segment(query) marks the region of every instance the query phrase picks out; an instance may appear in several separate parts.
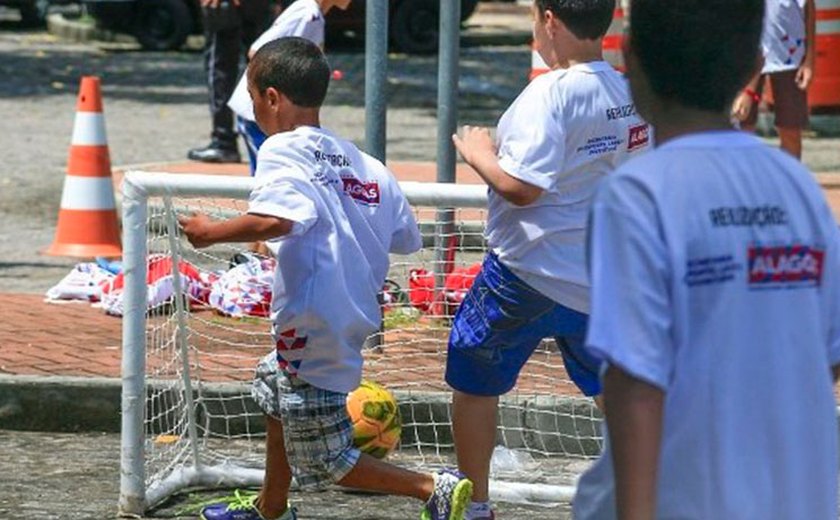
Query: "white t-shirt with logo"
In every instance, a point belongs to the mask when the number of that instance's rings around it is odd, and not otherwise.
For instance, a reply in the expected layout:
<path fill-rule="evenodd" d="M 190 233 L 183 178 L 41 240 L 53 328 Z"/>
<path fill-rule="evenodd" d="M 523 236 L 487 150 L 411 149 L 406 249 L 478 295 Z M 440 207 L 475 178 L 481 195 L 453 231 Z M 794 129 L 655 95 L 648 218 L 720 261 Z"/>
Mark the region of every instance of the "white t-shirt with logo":
<path fill-rule="evenodd" d="M 732 131 L 697 134 L 678 138 L 624 165 L 603 183 L 593 205 L 591 244 L 592 303 L 587 345 L 607 362 L 665 392 L 663 427 L 659 461 L 657 519 L 836 519 L 838 479 L 837 422 L 831 368 L 840 362 L 840 233 L 819 186 L 799 162 L 750 135 Z M 610 447 L 608 442 L 599 460 L 581 477 L 574 503 L 575 519 L 615 519 L 615 489 Z"/>
<path fill-rule="evenodd" d="M 804 4 L 806 0 L 766 0 L 766 6 L 763 32 L 761 42 L 765 60 L 762 73 L 770 73 L 798 69 L 805 55 L 806 45 L 806 33 Z"/>
<path fill-rule="evenodd" d="M 255 177 L 257 185 L 251 193 L 248 212 L 285 218 L 294 222 L 291 234 L 266 243 L 278 259 L 271 306 L 272 330 L 282 366 L 314 386 L 337 392 L 350 392 L 359 385 L 362 369 L 361 347 L 367 336 L 377 330 L 381 321 L 380 307 L 377 298 L 389 269 L 389 253 L 406 254 L 416 251 L 421 245 L 419 231 L 411 209 L 393 175 L 382 163 L 358 150 L 354 145 L 321 128 L 301 127 L 269 137 L 259 151 Z"/>
<path fill-rule="evenodd" d="M 645 150 L 651 139 L 647 125 L 636 113 L 625 78 L 606 62 L 598 61 L 552 71 L 535 78 L 501 117 L 497 127 L 499 165 L 509 175 L 543 189 L 543 194 L 532 204 L 520 207 L 510 203 L 490 189 L 489 196 L 489 213 L 486 233 L 489 245 L 502 262 L 532 287 L 561 304 L 584 313 L 589 310 L 588 281 L 585 266 L 584 248 L 587 217 L 598 181 L 631 156 Z"/>
<path fill-rule="evenodd" d="M 319 6 L 315 0 L 297 0 L 288 7 L 277 17 L 273 23 L 250 47 L 250 52 L 256 52 L 268 42 L 284 37 L 296 36 L 308 39 L 320 47 L 324 47 L 325 21 Z M 255 121 L 252 101 L 247 90 L 247 70 L 243 74 L 227 104 L 235 114 L 249 121 Z"/>

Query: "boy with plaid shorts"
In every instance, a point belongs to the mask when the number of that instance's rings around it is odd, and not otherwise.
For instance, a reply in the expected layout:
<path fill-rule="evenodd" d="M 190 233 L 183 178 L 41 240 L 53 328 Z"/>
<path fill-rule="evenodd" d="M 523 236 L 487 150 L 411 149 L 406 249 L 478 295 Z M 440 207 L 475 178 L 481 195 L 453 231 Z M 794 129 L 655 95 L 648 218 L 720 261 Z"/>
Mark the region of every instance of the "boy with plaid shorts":
<path fill-rule="evenodd" d="M 488 494 L 489 465 L 495 442 L 498 397 L 514 388 L 520 370 L 543 338 L 554 337 L 562 354 L 568 374 L 585 396 L 597 396 L 600 392 L 598 377 L 599 361 L 583 348 L 589 305 L 589 289 L 584 260 L 586 222 L 592 196 L 600 179 L 628 158 L 647 149 L 649 140 L 648 126 L 637 115 L 624 78 L 602 59 L 602 39 L 612 21 L 615 0 L 535 0 L 532 6 L 535 47 L 552 70 L 534 79 L 500 119 L 495 144 L 487 130 L 466 127 L 461 137 L 453 136 L 458 151 L 489 185 L 489 213 L 486 233 L 490 250 L 471 289 L 456 314 L 449 342 L 446 379 L 453 389 L 453 427 L 459 467 L 475 484 L 474 499 L 466 518 L 490 520 L 494 517 Z"/>
<path fill-rule="evenodd" d="M 266 477 L 259 495 L 246 500 L 208 506 L 202 511 L 203 520 L 295 519 L 297 514 L 287 504 L 292 475 L 300 486 L 318 488 L 334 483 L 356 489 L 413 497 L 426 501 L 423 516 L 431 520 L 460 520 L 472 494 L 472 483 L 456 471 L 441 471 L 433 475 L 405 470 L 361 453 L 353 445 L 353 431 L 346 407 L 346 395 L 360 384 L 363 360 L 360 350 L 366 337 L 377 330 L 381 317 L 377 297 L 389 268 L 389 252 L 408 254 L 421 247 L 419 232 L 410 208 L 391 173 L 382 164 L 320 126 L 319 112 L 329 84 L 330 69 L 319 47 L 304 38 L 289 37 L 268 43 L 257 52 L 248 68 L 248 86 L 257 122 L 268 137 L 259 151 L 255 187 L 250 196 L 248 213 L 229 220 L 214 222 L 202 214 L 180 221 L 185 234 L 194 246 L 203 247 L 220 242 L 265 240 L 277 259 L 272 301 L 272 334 L 277 348 L 258 365 L 252 394 L 267 415 Z"/>

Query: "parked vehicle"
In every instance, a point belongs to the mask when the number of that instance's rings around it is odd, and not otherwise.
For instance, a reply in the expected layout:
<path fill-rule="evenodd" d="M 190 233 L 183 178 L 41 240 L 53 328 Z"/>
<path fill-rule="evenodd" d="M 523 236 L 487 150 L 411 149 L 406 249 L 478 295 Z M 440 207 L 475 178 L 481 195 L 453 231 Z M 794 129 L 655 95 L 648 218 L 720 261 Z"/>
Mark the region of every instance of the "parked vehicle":
<path fill-rule="evenodd" d="M 89 14 L 93 16 L 100 27 L 116 32 L 126 33 L 135 36 L 144 49 L 156 51 L 178 49 L 183 45 L 189 35 L 201 31 L 201 13 L 199 0 L 85 0 L 85 5 Z"/>
<path fill-rule="evenodd" d="M 440 0 L 391 0 L 389 7 L 389 38 L 393 50 L 409 53 L 433 53 L 438 49 L 439 16 Z M 345 12 L 334 8 L 327 16 L 327 31 L 332 34 L 350 32 L 363 35 L 365 28 L 365 0 L 355 0 Z M 461 21 L 466 21 L 474 12 L 478 4 L 478 0 L 462 0 Z"/>
<path fill-rule="evenodd" d="M 65 5 L 70 3 L 74 3 L 74 0 L 0 0 L 0 6 L 8 7 L 19 10 L 22 24 L 28 26 L 41 26 L 45 24 L 49 5 Z"/>
<path fill-rule="evenodd" d="M 165 50 L 176 49 L 182 46 L 190 34 L 202 32 L 201 10 L 198 0 L 84 0 L 87 10 L 102 28 L 134 35 L 146 50 Z M 389 37 L 393 50 L 409 53 L 430 53 L 437 50 L 440 0 L 390 0 L 389 11 Z M 362 35 L 365 29 L 365 0 L 355 0 L 346 11 L 332 9 L 327 16 L 327 36 L 350 33 Z M 462 21 L 468 19 L 476 9 L 479 0 L 462 0 Z M 281 4 L 288 6 L 295 0 L 281 0 Z M 25 1 L 21 0 L 0 0 L 0 4 L 6 1 Z M 49 0 L 24 0 L 38 2 Z"/>

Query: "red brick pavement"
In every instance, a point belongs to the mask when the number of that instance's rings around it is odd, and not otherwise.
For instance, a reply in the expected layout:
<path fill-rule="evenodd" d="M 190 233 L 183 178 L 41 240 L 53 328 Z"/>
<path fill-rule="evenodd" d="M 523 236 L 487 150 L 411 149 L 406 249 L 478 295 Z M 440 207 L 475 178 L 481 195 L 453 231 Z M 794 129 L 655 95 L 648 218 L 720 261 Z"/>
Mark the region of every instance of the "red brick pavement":
<path fill-rule="evenodd" d="M 121 320 L 83 303 L 53 304 L 44 303 L 42 295 L 0 293 L 0 374 L 34 375 L 119 377 L 120 367 Z M 212 167 L 198 163 L 181 163 L 142 168 L 151 171 L 194 172 L 247 175 L 247 165 L 225 165 Z M 390 165 L 400 179 L 427 181 L 434 179 L 435 165 L 424 163 L 395 163 Z M 411 362 L 418 379 L 426 381 L 440 381 L 442 362 L 441 356 L 426 355 Z M 825 190 L 836 216 L 840 219 L 840 176 L 822 175 L 819 179 Z M 525 379 L 533 378 L 534 387 L 557 384 L 545 376 L 557 369 L 547 354 L 548 365 L 537 365 Z M 419 349 L 409 345 L 395 357 L 412 360 L 411 354 L 424 351 L 433 355 L 437 347 L 422 346 L 426 334 L 421 334 L 412 340 L 421 344 Z M 477 176 L 466 167 L 460 166 L 458 172 L 458 182 L 471 183 L 479 182 Z M 395 384 L 405 376 L 390 370 L 383 370 L 381 374 L 387 384 L 393 378 Z M 252 370 L 255 355 L 250 355 L 246 363 L 238 361 L 228 368 Z M 369 360 L 370 366 L 377 366 L 375 354 Z M 115 173 L 115 184 L 122 178 L 120 173 Z"/>
<path fill-rule="evenodd" d="M 44 302 L 43 295 L 0 293 L 0 374 L 27 375 L 101 377 L 119 377 L 120 371 L 121 320 L 85 303 L 52 304 Z M 119 169 L 114 172 L 114 184 L 118 189 L 124 170 L 133 169 L 179 173 L 191 173 L 248 175 L 247 164 L 210 165 L 202 163 L 184 162 L 161 164 Z M 430 181 L 435 179 L 435 167 L 432 163 L 408 162 L 389 164 L 401 180 Z M 252 371 L 258 353 L 252 352 L 226 368 L 234 371 L 245 370 Z M 467 167 L 460 165 L 457 172 L 457 181 L 463 183 L 477 183 L 481 180 Z M 210 361 L 206 367 L 212 379 L 227 379 L 234 376 L 213 375 L 215 367 L 225 369 L 224 361 Z M 264 343 L 260 348 L 259 356 L 267 351 Z M 440 363 L 435 363 L 438 370 L 442 370 Z"/>
<path fill-rule="evenodd" d="M 4 318 L 0 328 L 0 374 L 96 377 L 120 377 L 121 320 L 85 303 L 47 304 L 40 295 L 22 294 L 5 294 L 0 297 L 0 313 Z M 267 322 L 251 319 L 241 320 L 219 316 L 208 310 L 199 308 L 194 310 L 189 321 L 190 362 L 193 367 L 200 367 L 202 380 L 212 382 L 245 382 L 251 379 L 256 362 L 271 349 Z M 379 352 L 367 351 L 365 376 L 391 387 L 427 390 L 444 390 L 443 374 L 446 327 L 432 321 L 421 320 L 408 330 L 386 332 L 384 349 Z M 174 336 L 175 328 L 169 316 L 148 318 L 148 329 L 157 331 L 150 335 L 147 373 L 150 378 L 170 379 L 176 377 L 179 366 L 173 345 L 167 341 Z M 564 381 L 559 355 L 541 349 L 520 377 L 520 389 L 535 393 L 573 392 L 573 388 Z"/>
<path fill-rule="evenodd" d="M 121 320 L 104 314 L 102 310 L 92 308 L 88 303 L 46 304 L 42 295 L 0 293 L 0 373 L 17 375 L 92 376 L 119 377 L 120 370 Z"/>

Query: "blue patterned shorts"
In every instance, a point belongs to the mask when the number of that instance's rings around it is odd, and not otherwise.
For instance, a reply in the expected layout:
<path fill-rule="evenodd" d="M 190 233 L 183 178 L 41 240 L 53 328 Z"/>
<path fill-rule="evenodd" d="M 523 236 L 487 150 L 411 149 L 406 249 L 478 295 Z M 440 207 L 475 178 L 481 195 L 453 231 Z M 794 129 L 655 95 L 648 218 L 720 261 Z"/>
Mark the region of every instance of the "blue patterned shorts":
<path fill-rule="evenodd" d="M 457 311 L 449 339 L 446 373 L 445 377 L 448 384 L 455 389 L 472 395 L 489 396 L 500 396 L 514 387 L 520 371 L 543 338 L 554 338 L 561 353 L 567 373 L 584 395 L 593 396 L 601 392 L 599 373 L 601 361 L 585 348 L 585 338 L 588 319 L 586 315 L 555 302 L 527 284 L 501 263 L 493 253 L 487 253 L 480 272 L 467 295 Z"/>
<path fill-rule="evenodd" d="M 334 392 L 315 387 L 280 368 L 277 362 L 276 353 L 272 352 L 258 364 L 252 390 L 252 395 L 264 413 L 280 420 L 283 426 L 285 444 L 289 465 L 297 484 L 302 488 L 323 488 L 341 480 L 355 467 L 361 452 L 353 445 L 353 428 L 346 407 L 347 394 Z"/>

